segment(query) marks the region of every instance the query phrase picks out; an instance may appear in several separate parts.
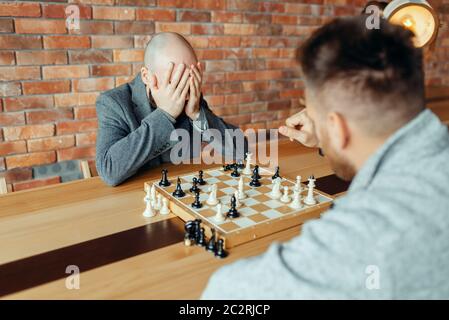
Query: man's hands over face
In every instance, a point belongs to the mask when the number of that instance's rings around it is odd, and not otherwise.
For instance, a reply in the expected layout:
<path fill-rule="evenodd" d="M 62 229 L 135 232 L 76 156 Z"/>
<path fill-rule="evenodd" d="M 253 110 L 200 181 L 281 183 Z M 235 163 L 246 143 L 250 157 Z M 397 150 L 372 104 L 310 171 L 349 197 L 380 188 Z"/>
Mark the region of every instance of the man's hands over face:
<path fill-rule="evenodd" d="M 192 65 L 188 68 L 183 64 L 179 64 L 175 69 L 173 63 L 170 63 L 162 81 L 158 82 L 155 74 L 150 73 L 149 85 L 151 94 L 158 107 L 170 114 L 173 118 L 177 118 L 182 112 L 184 108 L 187 116 L 193 120 L 197 119 L 199 115 L 199 103 L 201 95 L 201 89 L 202 75 L 200 62 L 196 66 Z M 189 95 L 188 103 L 186 105 L 186 99 Z"/>
<path fill-rule="evenodd" d="M 313 121 L 307 114 L 305 109 L 297 113 L 286 119 L 286 126 L 281 126 L 278 131 L 283 135 L 288 136 L 293 142 L 293 139 L 308 147 L 318 147 L 319 143 L 318 139 L 316 135 Z"/>

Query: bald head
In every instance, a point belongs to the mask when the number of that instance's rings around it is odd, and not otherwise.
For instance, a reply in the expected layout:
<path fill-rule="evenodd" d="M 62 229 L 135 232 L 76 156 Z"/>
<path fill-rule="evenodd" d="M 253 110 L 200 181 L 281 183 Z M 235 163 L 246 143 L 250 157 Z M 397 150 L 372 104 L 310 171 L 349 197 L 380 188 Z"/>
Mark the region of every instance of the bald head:
<path fill-rule="evenodd" d="M 187 66 L 196 65 L 197 59 L 195 52 L 189 42 L 180 34 L 169 32 L 155 34 L 148 44 L 145 50 L 144 61 L 145 66 L 160 79 L 166 69 L 171 61 L 175 66 L 183 62 Z"/>

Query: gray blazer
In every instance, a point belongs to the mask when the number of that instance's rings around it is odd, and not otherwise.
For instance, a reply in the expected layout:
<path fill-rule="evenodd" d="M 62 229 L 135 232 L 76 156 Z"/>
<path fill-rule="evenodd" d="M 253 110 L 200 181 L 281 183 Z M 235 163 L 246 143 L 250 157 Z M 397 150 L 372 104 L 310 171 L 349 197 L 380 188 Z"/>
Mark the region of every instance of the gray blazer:
<path fill-rule="evenodd" d="M 173 130 L 181 128 L 185 129 L 190 133 L 194 132 L 192 122 L 183 112 L 176 120 L 168 114 L 149 102 L 144 84 L 139 73 L 133 81 L 103 93 L 97 98 L 96 107 L 99 127 L 97 136 L 96 153 L 96 167 L 101 178 L 109 185 L 116 186 L 135 174 L 136 172 L 154 167 L 166 162 L 170 162 L 170 150 L 178 141 L 170 141 L 170 136 Z M 209 128 L 217 129 L 224 135 L 226 129 L 235 129 L 237 128 L 226 123 L 210 110 L 205 100 L 201 99 L 200 105 L 201 117 L 205 119 Z M 191 148 L 190 157 L 196 156 L 195 151 Z M 248 146 L 245 141 L 245 152 Z"/>

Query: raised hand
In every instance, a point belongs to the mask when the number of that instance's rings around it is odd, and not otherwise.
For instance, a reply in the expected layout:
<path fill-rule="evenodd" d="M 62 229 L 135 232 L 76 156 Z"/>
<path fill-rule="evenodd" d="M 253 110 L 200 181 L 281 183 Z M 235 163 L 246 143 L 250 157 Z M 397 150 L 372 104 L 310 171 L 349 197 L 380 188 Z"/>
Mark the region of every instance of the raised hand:
<path fill-rule="evenodd" d="M 200 111 L 201 88 L 202 80 L 202 69 L 199 61 L 196 66 L 191 64 L 190 69 L 190 74 L 191 76 L 189 82 L 189 99 L 185 110 L 186 114 L 191 120 L 195 121 L 199 117 Z"/>
<path fill-rule="evenodd" d="M 283 135 L 284 135 L 299 142 L 308 147 L 318 147 L 319 142 L 315 132 L 314 124 L 311 118 L 307 114 L 305 109 L 301 111 L 286 119 L 286 126 L 281 126 L 278 131 Z"/>
<path fill-rule="evenodd" d="M 162 81 L 158 82 L 155 74 L 150 73 L 149 85 L 151 94 L 158 107 L 170 114 L 173 118 L 177 118 L 183 110 L 185 105 L 187 95 L 190 88 L 190 84 L 189 80 L 190 74 L 190 69 L 183 64 L 178 65 L 175 71 L 174 71 L 174 64 L 170 63 Z M 174 72 L 173 77 L 172 76 L 173 70 Z"/>

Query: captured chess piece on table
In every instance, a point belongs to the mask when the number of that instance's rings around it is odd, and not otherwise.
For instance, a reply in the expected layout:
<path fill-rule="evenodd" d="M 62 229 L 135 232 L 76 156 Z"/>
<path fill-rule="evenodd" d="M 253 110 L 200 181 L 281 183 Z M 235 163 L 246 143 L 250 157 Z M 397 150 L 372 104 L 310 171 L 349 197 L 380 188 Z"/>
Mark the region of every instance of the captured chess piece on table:
<path fill-rule="evenodd" d="M 171 184 L 168 179 L 167 174 L 168 176 L 168 171 L 167 169 L 163 169 L 162 172 L 162 177 L 159 183 L 159 186 L 166 187 L 170 186 Z"/>

